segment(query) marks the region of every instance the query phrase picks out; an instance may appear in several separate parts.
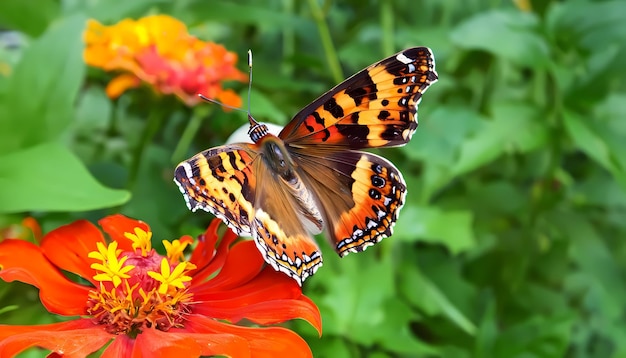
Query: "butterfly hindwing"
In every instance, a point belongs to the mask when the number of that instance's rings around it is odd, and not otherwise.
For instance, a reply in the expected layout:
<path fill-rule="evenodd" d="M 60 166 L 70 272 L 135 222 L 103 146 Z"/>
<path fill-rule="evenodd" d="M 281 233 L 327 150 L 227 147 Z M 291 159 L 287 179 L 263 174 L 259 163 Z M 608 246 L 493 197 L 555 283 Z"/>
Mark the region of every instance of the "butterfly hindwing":
<path fill-rule="evenodd" d="M 437 80 L 434 59 L 431 50 L 423 46 L 408 49 L 372 65 L 349 78 L 313 102 L 298 113 L 279 135 L 286 143 L 300 147 L 311 145 L 353 149 L 396 146 L 402 145 L 409 141 L 417 126 L 417 106 L 424 91 Z"/>
<path fill-rule="evenodd" d="M 351 252 L 359 252 L 391 235 L 393 226 L 406 197 L 406 184 L 401 174 L 393 164 L 384 158 L 371 153 L 356 151 L 348 151 L 319 155 L 311 150 L 307 152 L 299 151 L 294 152 L 294 157 L 298 162 L 302 172 L 302 176 L 315 193 L 324 213 L 329 238 L 340 256 L 344 256 Z"/>
<path fill-rule="evenodd" d="M 267 167 L 260 166 L 258 180 L 262 183 L 258 188 L 253 225 L 253 236 L 258 247 L 264 256 L 265 260 L 277 270 L 285 273 L 294 279 L 301 285 L 306 278 L 314 274 L 317 269 L 322 265 L 321 253 L 310 233 L 302 223 L 307 220 L 302 216 L 302 211 L 290 188 L 298 186 L 300 179 L 296 177 L 294 183 L 288 184 L 271 174 Z M 304 191 L 309 189 L 300 186 Z"/>
<path fill-rule="evenodd" d="M 240 143 L 213 148 L 199 153 L 178 165 L 175 171 L 175 181 L 181 191 L 190 210 L 194 211 L 201 209 L 209 212 L 222 220 L 239 235 L 252 235 L 251 220 L 254 216 L 254 202 L 256 194 L 257 176 L 255 172 L 256 160 L 259 156 L 254 144 Z"/>

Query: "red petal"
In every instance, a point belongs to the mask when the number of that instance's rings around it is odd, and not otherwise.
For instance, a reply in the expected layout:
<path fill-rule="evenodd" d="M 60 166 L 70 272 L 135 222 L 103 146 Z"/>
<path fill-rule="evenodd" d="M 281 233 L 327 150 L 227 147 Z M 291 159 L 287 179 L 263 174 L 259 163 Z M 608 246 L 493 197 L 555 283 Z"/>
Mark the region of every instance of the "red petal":
<path fill-rule="evenodd" d="M 212 260 L 216 252 L 215 248 L 218 238 L 217 232 L 220 222 L 218 219 L 214 219 L 207 228 L 198 241 L 198 244 L 192 253 L 190 259 L 190 261 L 194 263 L 197 267 L 205 266 Z"/>
<path fill-rule="evenodd" d="M 128 357 L 132 357 L 132 353 L 135 345 L 135 340 L 126 335 L 122 334 L 116 337 L 113 341 L 104 351 L 101 358 L 111 358 Z"/>
<path fill-rule="evenodd" d="M 321 335 L 322 328 L 320 312 L 316 305 L 308 298 L 302 294 L 301 289 L 292 279 L 281 273 L 275 271 L 268 266 L 253 280 L 242 286 L 226 291 L 217 291 L 209 290 L 194 293 L 194 299 L 199 302 L 194 308 L 194 312 L 205 316 L 226 319 L 232 322 L 237 322 L 245 317 L 259 324 L 269 324 L 282 322 L 292 319 L 300 318 L 305 320 L 315 327 Z"/>
<path fill-rule="evenodd" d="M 197 286 L 200 290 L 226 290 L 232 287 L 238 287 L 254 278 L 257 274 L 258 275 L 263 267 L 264 261 L 261 256 L 253 241 L 243 241 L 232 246 L 218 275 L 205 283 Z"/>
<path fill-rule="evenodd" d="M 19 240 L 6 240 L 0 243 L 0 264 L 3 268 L 0 272 L 0 278 L 8 282 L 16 280 L 32 285 L 40 289 L 39 295 L 42 303 L 48 311 L 63 315 L 81 315 L 86 314 L 85 308 L 88 297 L 89 288 L 75 283 L 66 278 L 42 253 L 40 248 L 31 243 Z"/>
<path fill-rule="evenodd" d="M 116 214 L 114 215 L 108 216 L 102 219 L 98 222 L 102 228 L 109 236 L 113 240 L 117 241 L 119 248 L 125 251 L 133 251 L 132 246 L 132 241 L 128 239 L 124 236 L 124 233 L 134 233 L 134 229 L 138 227 L 147 232 L 150 231 L 150 227 L 143 221 L 132 219 L 120 214 Z"/>
<path fill-rule="evenodd" d="M 104 237 L 97 227 L 91 223 L 85 220 L 80 220 L 58 228 L 45 235 L 41 244 L 41 249 L 48 259 L 61 269 L 77 274 L 95 285 L 97 284 L 92 277 L 95 273 L 89 266 L 94 262 L 88 256 L 89 252 L 97 250 L 97 242 L 104 242 Z"/>
<path fill-rule="evenodd" d="M 67 357 L 83 357 L 98 350 L 108 342 L 114 336 L 108 333 L 101 326 L 95 326 L 86 318 L 77 320 L 48 325 L 32 326 L 0 326 L 0 357 L 12 357 L 26 349 L 34 346 L 41 347 L 62 354 Z"/>
<path fill-rule="evenodd" d="M 229 255 L 230 246 L 238 237 L 229 228 L 225 233 L 216 250 L 215 249 L 215 243 L 214 239 L 217 238 L 217 233 L 211 234 L 210 235 L 209 230 L 213 226 L 214 220 L 194 251 L 190 260 L 193 263 L 199 268 L 193 273 L 194 281 L 197 282 L 201 282 L 211 276 L 223 266 L 227 256 Z M 203 253 L 204 252 L 210 252 L 209 259 L 196 255 L 196 251 Z M 215 229 L 217 231 L 217 224 Z M 209 240 L 206 242 L 203 240 Z"/>
<path fill-rule="evenodd" d="M 169 331 L 165 332 L 153 329 L 145 329 L 142 333 L 137 336 L 133 356 L 142 357 L 200 357 L 202 349 L 199 344 L 192 338 L 187 335 Z"/>
<path fill-rule="evenodd" d="M 190 316 L 187 322 L 185 330 L 192 332 L 209 334 L 213 333 L 217 333 L 233 335 L 243 338 L 247 341 L 251 357 L 312 357 L 311 351 L 307 344 L 303 339 L 293 332 L 287 329 L 280 327 L 275 327 L 259 328 L 238 326 L 220 322 L 216 320 L 194 314 Z M 216 354 L 216 352 L 210 353 L 203 351 L 202 355 Z"/>
<path fill-rule="evenodd" d="M 262 325 L 267 325 L 280 323 L 294 319 L 303 319 L 312 325 L 318 332 L 321 337 L 322 323 L 320 312 L 316 305 L 309 300 L 305 295 L 303 300 L 275 300 L 267 302 L 263 302 L 243 307 L 220 307 L 219 303 L 212 302 L 210 305 L 197 305 L 194 313 L 200 314 L 211 317 L 227 320 L 231 322 L 237 322 L 245 318 L 255 323 Z"/>

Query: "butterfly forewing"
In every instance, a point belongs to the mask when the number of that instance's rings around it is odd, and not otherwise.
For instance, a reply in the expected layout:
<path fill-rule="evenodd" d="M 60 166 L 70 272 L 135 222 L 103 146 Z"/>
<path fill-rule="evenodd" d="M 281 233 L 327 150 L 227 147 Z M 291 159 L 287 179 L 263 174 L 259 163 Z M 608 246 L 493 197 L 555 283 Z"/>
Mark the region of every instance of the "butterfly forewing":
<path fill-rule="evenodd" d="M 409 141 L 417 126 L 417 106 L 424 91 L 437 80 L 433 57 L 430 49 L 422 47 L 408 49 L 368 67 L 337 86 L 300 111 L 278 136 L 292 146 L 304 147 L 309 145 L 333 147 L 340 149 L 352 149 L 397 146 L 402 145 Z"/>
<path fill-rule="evenodd" d="M 255 167 L 258 163 L 259 155 L 254 144 L 239 143 L 210 149 L 197 154 L 177 166 L 174 179 L 182 193 L 190 210 L 195 212 L 198 208 L 211 213 L 222 220 L 239 235 L 252 235 L 251 220 L 254 216 L 254 201 L 256 192 L 257 178 Z"/>

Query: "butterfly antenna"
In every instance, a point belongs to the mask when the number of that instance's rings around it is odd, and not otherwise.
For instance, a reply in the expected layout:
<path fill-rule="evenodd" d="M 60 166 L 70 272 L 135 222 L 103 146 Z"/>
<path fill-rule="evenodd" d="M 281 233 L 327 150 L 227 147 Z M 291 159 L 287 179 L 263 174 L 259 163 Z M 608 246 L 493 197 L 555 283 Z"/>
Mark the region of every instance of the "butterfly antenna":
<path fill-rule="evenodd" d="M 198 98 L 199 97 L 205 101 L 219 105 L 223 107 L 238 111 L 244 112 L 248 112 L 247 111 L 241 108 L 234 107 L 220 102 L 207 97 L 202 94 L 198 94 Z"/>
<path fill-rule="evenodd" d="M 260 139 L 268 133 L 268 129 L 266 125 L 258 122 L 252 117 L 251 110 L 251 97 L 252 75 L 252 52 L 250 49 L 248 52 L 249 78 L 248 95 L 248 108 L 247 113 L 248 119 L 250 123 L 250 128 L 248 133 L 252 141 L 256 143 Z"/>

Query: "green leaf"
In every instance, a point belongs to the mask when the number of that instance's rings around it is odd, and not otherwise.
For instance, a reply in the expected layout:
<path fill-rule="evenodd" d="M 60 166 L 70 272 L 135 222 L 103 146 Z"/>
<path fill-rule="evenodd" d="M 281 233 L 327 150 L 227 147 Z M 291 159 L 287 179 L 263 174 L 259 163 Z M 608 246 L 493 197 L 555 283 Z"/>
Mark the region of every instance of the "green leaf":
<path fill-rule="evenodd" d="M 571 111 L 564 111 L 563 116 L 565 127 L 567 131 L 572 138 L 576 146 L 594 160 L 612 173 L 624 189 L 626 189 L 626 174 L 625 169 L 621 164 L 621 157 L 623 152 L 614 152 L 604 137 L 592 129 L 593 124 L 586 121 L 579 115 Z M 623 140 L 616 140 L 615 145 L 619 147 L 623 147 Z M 611 133 L 605 131 L 605 134 L 611 135 Z"/>
<path fill-rule="evenodd" d="M 48 25 L 58 14 L 60 9 L 59 2 L 54 0 L 38 0 L 35 7 L 31 2 L 19 0 L 4 0 L 0 2 L 0 27 L 16 30 L 27 34 L 34 37 L 38 36 L 45 30 Z"/>
<path fill-rule="evenodd" d="M 82 83 L 85 66 L 82 59 L 83 44 L 81 38 L 85 20 L 83 16 L 77 15 L 62 20 L 51 25 L 46 33 L 34 42 L 25 52 L 9 81 L 6 95 L 0 105 L 0 114 L 3 119 L 0 123 L 0 153 L 35 145 L 50 140 L 56 139 L 74 118 L 74 106 L 79 89 Z"/>
<path fill-rule="evenodd" d="M 458 326 L 462 330 L 468 334 L 473 335 L 476 331 L 476 327 L 461 310 L 459 310 L 435 284 L 417 268 L 411 268 L 403 271 L 401 275 L 402 281 L 400 286 L 400 290 L 405 296 L 409 298 L 410 302 L 429 315 L 442 315 Z"/>
<path fill-rule="evenodd" d="M 561 42 L 576 44 L 588 50 L 602 50 L 612 46 L 618 46 L 626 40 L 626 28 L 623 26 L 626 12 L 626 2 L 619 0 L 592 2 L 566 2 L 554 4 L 547 17 L 547 27 Z"/>
<path fill-rule="evenodd" d="M 9 154 L 0 157 L 0 213 L 12 213 L 28 211 L 82 211 L 109 207 L 122 204 L 130 198 L 127 191 L 106 188 L 97 182 L 74 155 L 64 147 L 55 143 L 47 143 L 38 146 Z"/>
<path fill-rule="evenodd" d="M 395 240 L 411 242 L 416 241 L 421 241 L 441 244 L 449 248 L 452 253 L 456 254 L 470 249 L 475 246 L 475 240 L 472 228 L 473 214 L 468 211 L 444 211 L 435 207 L 420 207 L 407 204 L 400 214 L 400 218 L 394 228 L 394 233 L 393 237 Z"/>
<path fill-rule="evenodd" d="M 296 26 L 301 25 L 302 18 L 298 18 L 289 13 L 284 12 L 279 9 L 273 9 L 266 6 L 258 6 L 258 4 L 240 4 L 229 2 L 213 2 L 209 7 L 205 2 L 193 2 L 182 11 L 180 17 L 186 18 L 188 22 L 207 21 L 216 21 L 237 24 L 254 24 L 266 27 L 269 23 L 273 26 L 281 25 L 282 26 L 287 25 Z"/>
<path fill-rule="evenodd" d="M 458 161 L 453 165 L 452 172 L 457 176 L 466 173 L 494 160 L 502 154 L 511 151 L 527 152 L 545 144 L 548 138 L 547 127 L 543 123 L 538 110 L 531 105 L 515 102 L 511 103 L 500 103 L 493 106 L 493 120 L 485 123 L 485 127 L 473 137 L 463 143 L 459 150 L 460 154 Z"/>
<path fill-rule="evenodd" d="M 505 11 L 495 10 L 476 15 L 462 23 L 452 30 L 451 39 L 456 45 L 462 48 L 483 50 L 491 53 L 496 56 L 500 56 L 516 64 L 533 68 L 545 68 L 550 61 L 550 50 L 545 40 L 538 35 L 539 22 L 535 14 L 516 11 Z"/>

